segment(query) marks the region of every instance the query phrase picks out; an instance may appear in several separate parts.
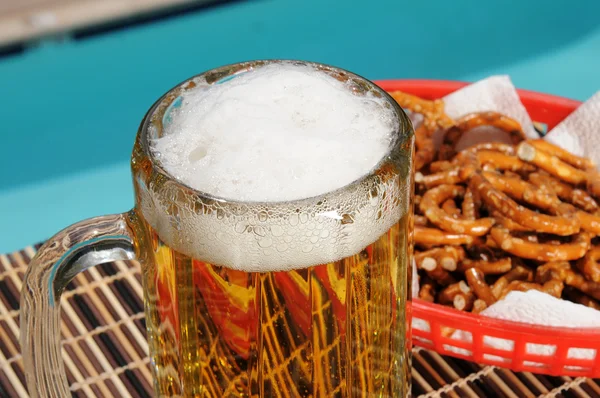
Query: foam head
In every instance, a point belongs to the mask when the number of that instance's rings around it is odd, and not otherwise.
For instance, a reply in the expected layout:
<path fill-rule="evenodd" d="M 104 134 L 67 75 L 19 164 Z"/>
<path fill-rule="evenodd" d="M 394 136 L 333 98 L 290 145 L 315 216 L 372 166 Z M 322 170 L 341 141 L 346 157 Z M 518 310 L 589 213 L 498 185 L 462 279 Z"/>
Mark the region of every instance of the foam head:
<path fill-rule="evenodd" d="M 218 83 L 200 85 L 183 93 L 179 107 L 172 111 L 162 137 L 152 142 L 154 155 L 170 174 L 192 188 L 221 198 L 250 202 L 277 202 L 313 197 L 345 186 L 372 170 L 389 150 L 393 134 L 398 128 L 398 116 L 386 99 L 368 92 L 359 93 L 344 82 L 310 65 L 289 63 L 277 63 L 256 67 Z"/>
<path fill-rule="evenodd" d="M 146 150 L 134 150 L 134 165 L 141 168 L 135 179 L 139 210 L 164 242 L 177 251 L 206 262 L 246 271 L 258 272 L 290 270 L 336 261 L 355 254 L 376 240 L 408 212 L 411 192 L 412 129 L 407 118 L 388 96 L 360 77 L 330 67 L 284 61 L 274 61 L 265 63 L 240 64 L 210 71 L 175 88 L 162 99 L 143 123 L 142 137 L 149 140 L 154 162 L 161 165 L 159 172 L 148 174 L 143 167 Z M 164 171 L 193 189 L 165 181 Z M 239 67 L 244 71 L 230 76 Z"/>

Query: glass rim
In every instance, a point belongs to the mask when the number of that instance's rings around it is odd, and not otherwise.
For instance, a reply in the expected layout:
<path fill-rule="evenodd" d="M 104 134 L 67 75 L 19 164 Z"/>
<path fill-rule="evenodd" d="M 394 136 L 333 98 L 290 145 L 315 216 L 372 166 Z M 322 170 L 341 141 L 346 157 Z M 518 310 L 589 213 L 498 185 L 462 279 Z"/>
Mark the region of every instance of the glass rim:
<path fill-rule="evenodd" d="M 140 144 L 144 156 L 149 159 L 154 173 L 176 184 L 197 197 L 208 200 L 233 205 L 263 205 L 275 206 L 296 203 L 300 204 L 309 201 L 318 201 L 325 197 L 347 191 L 369 180 L 377 177 L 377 171 L 390 162 L 391 155 L 397 150 L 401 150 L 414 134 L 414 130 L 409 117 L 394 99 L 384 90 L 371 81 L 357 74 L 341 68 L 321 63 L 301 60 L 281 59 L 266 59 L 234 63 L 211 69 L 186 79 L 172 87 L 155 102 L 148 110 L 139 126 L 136 139 Z M 150 133 L 152 124 L 156 123 L 158 119 L 160 125 L 158 129 L 162 131 L 162 119 L 168 109 L 184 90 L 196 87 L 196 81 L 204 80 L 210 84 L 214 84 L 224 78 L 246 70 L 278 63 L 286 63 L 307 65 L 323 71 L 336 74 L 359 83 L 368 90 L 379 94 L 390 104 L 399 122 L 397 130 L 392 132 L 393 136 L 388 150 L 381 158 L 376 165 L 362 175 L 351 182 L 335 189 L 308 197 L 281 201 L 264 201 L 238 200 L 231 198 L 223 197 L 193 188 L 171 174 L 166 170 L 155 156 L 150 146 Z"/>

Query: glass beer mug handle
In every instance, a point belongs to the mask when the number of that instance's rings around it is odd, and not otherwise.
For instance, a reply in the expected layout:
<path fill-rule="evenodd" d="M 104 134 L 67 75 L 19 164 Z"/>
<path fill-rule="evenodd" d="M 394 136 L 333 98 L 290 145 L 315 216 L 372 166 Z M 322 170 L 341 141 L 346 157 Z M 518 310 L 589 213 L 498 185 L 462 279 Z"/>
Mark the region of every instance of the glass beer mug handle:
<path fill-rule="evenodd" d="M 119 260 L 130 260 L 135 258 L 134 250 L 135 240 L 132 227 L 135 223 L 135 216 L 133 212 L 92 218 L 72 225 L 58 233 L 43 245 L 31 261 L 25 276 L 21 296 L 20 324 L 21 332 L 21 346 L 28 389 L 31 397 L 41 397 L 62 398 L 71 396 L 65 374 L 60 341 L 61 336 L 60 297 L 67 284 L 80 272 L 96 265 Z"/>

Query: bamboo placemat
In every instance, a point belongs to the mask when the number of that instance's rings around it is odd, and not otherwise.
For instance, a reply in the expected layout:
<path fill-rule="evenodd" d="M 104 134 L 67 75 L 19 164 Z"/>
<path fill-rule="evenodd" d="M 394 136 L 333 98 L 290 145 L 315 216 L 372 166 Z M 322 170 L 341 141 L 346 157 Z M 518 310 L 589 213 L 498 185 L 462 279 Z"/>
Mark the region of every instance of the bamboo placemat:
<path fill-rule="evenodd" d="M 62 311 L 63 357 L 73 397 L 149 397 L 153 395 L 144 319 L 140 268 L 135 262 L 116 262 L 98 266 L 78 275 L 63 294 Z M 436 353 L 419 348 L 413 348 L 413 397 L 516 397 L 600 397 L 600 379 L 553 377 L 524 372 L 516 373 L 492 366 L 483 366 L 453 358 L 440 356 Z M 0 255 L 0 397 L 28 397 L 19 345 L 19 295 L 22 280 L 28 263 L 35 252 L 37 245 L 11 254 Z"/>

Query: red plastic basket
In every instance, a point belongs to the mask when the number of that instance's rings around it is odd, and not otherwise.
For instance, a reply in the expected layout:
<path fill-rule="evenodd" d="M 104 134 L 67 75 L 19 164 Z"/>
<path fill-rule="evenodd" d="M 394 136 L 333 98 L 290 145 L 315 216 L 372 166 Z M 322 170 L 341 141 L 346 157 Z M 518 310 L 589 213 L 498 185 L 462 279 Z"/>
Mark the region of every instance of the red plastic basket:
<path fill-rule="evenodd" d="M 426 327 L 413 328 L 412 338 L 415 345 L 434 350 L 441 354 L 452 356 L 484 364 L 495 365 L 517 371 L 527 371 L 544 374 L 595 377 L 600 377 L 600 329 L 544 327 L 495 319 L 475 314 L 463 312 L 444 306 L 414 299 L 411 307 L 413 320 Z M 580 102 L 555 96 L 522 90 L 518 90 L 520 98 L 533 120 L 546 124 L 549 131 L 579 106 Z M 387 91 L 399 90 L 428 99 L 438 99 L 464 86 L 468 83 L 428 80 L 389 80 L 376 82 Z M 496 348 L 488 344 L 489 338 L 503 339 L 513 342 L 513 349 L 509 351 Z M 460 330 L 471 334 L 471 341 L 463 341 L 446 337 L 449 333 L 442 333 L 449 330 Z M 546 348 L 550 355 L 540 355 L 529 353 L 527 349 L 532 344 Z M 576 349 L 585 349 L 589 358 L 574 358 Z"/>

